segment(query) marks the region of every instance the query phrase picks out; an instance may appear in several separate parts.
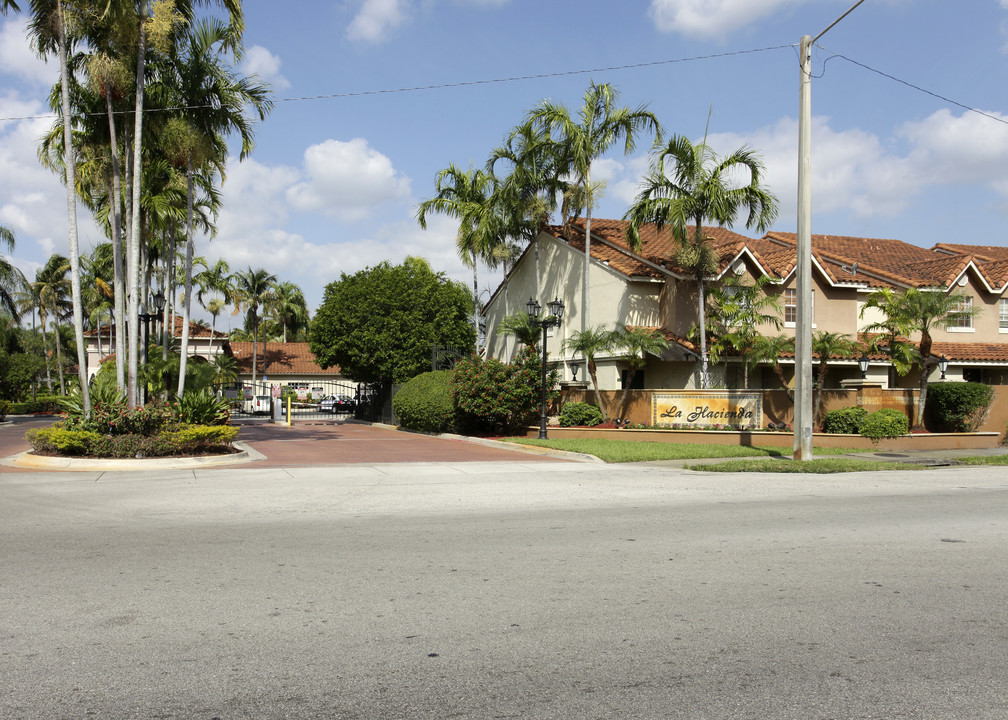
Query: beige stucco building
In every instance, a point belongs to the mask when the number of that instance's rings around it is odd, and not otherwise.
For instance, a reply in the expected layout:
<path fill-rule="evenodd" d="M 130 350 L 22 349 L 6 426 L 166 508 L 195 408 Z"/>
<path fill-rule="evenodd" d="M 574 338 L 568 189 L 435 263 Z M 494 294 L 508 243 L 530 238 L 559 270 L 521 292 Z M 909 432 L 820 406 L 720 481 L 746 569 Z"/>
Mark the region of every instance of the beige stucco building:
<path fill-rule="evenodd" d="M 932 356 L 948 359 L 947 379 L 1002 383 L 1008 378 L 1008 248 L 943 244 L 927 249 L 897 240 L 813 235 L 813 332 L 827 331 L 863 340 L 865 328 L 884 318 L 865 306 L 871 294 L 886 287 L 898 292 L 911 287 L 934 292 L 959 294 L 975 314 L 933 332 Z M 640 380 L 647 389 L 687 389 L 699 387 L 699 349 L 688 339 L 697 323 L 697 286 L 692 276 L 673 262 L 676 244 L 669 231 L 656 232 L 652 225 L 641 229 L 641 249 L 631 252 L 625 238 L 625 221 L 592 219 L 589 309 L 591 326 L 656 328 L 670 341 L 670 348 L 661 358 L 650 357 Z M 508 361 L 518 349 L 514 338 L 495 330 L 506 315 L 524 311 L 530 297 L 544 305 L 554 298 L 563 300 L 566 310 L 560 327 L 550 329 L 547 345 L 550 361 L 557 362 L 562 380 L 586 380 L 583 359 L 563 347 L 572 332 L 583 329 L 582 280 L 585 259 L 583 219 L 565 228 L 549 226 L 521 256 L 485 306 L 487 355 Z M 764 291 L 780 300 L 781 328 L 760 328 L 765 335 L 793 335 L 797 311 L 795 234 L 771 232 L 760 238 L 749 238 L 724 228 L 703 228 L 718 256 L 718 269 L 705 282 L 719 284 L 730 274 L 749 284 L 761 276 L 769 279 Z M 915 387 L 919 371 L 898 375 L 885 355 L 869 355 L 868 379 L 887 387 Z M 601 389 L 620 389 L 628 364 L 618 351 L 596 358 Z M 730 355 L 724 362 L 710 365 L 712 386 L 736 389 L 742 385 L 741 361 Z M 842 380 L 861 376 L 856 357 L 831 358 L 826 387 L 838 387 Z M 781 387 L 770 363 L 750 370 L 751 388 Z M 794 354 L 777 358 L 787 380 L 793 385 Z"/>

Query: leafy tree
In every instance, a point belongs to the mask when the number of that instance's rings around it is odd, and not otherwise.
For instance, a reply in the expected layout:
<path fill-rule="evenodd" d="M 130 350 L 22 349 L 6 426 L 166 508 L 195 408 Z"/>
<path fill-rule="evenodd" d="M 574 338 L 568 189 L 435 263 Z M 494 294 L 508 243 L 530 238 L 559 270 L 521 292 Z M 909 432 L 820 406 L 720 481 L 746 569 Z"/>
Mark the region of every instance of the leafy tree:
<path fill-rule="evenodd" d="M 694 144 L 685 136 L 674 136 L 654 159 L 641 191 L 625 217 L 630 222 L 627 232 L 628 245 L 636 251 L 641 247 L 639 230 L 642 225 L 652 222 L 658 231 L 669 226 L 678 245 L 674 260 L 681 267 L 692 273 L 698 289 L 698 326 L 700 330 L 701 384 L 705 390 L 709 384 L 705 310 L 706 294 L 704 288 L 705 278 L 715 271 L 718 258 L 703 230 L 704 221 L 731 227 L 742 210 L 748 211 L 746 227 L 765 231 L 777 216 L 777 199 L 761 185 L 764 165 L 752 149 L 743 147 L 721 158 L 704 142 Z M 748 174 L 748 183 L 738 186 L 739 172 Z"/>
<path fill-rule="evenodd" d="M 952 319 L 971 318 L 976 315 L 976 309 L 963 303 L 969 296 L 959 293 L 950 293 L 909 288 L 901 293 L 895 293 L 885 296 L 874 293 L 868 302 L 876 301 L 873 306 L 882 310 L 893 330 L 905 336 L 919 334 L 920 339 L 917 351 L 917 359 L 920 365 L 919 386 L 919 397 L 914 428 L 923 428 L 924 410 L 927 401 L 928 379 L 933 363 L 931 350 L 933 342 L 931 333 L 937 328 L 946 326 Z M 901 347 L 897 341 L 896 347 Z"/>
<path fill-rule="evenodd" d="M 432 345 L 468 348 L 475 343 L 475 331 L 468 320 L 473 307 L 471 295 L 465 286 L 447 279 L 443 273 L 434 272 L 424 259 L 407 257 L 403 264 L 394 266 L 384 262 L 351 275 L 343 273 L 340 279 L 326 286 L 322 304 L 315 316 L 309 334 L 309 345 L 321 367 L 339 366 L 343 374 L 356 381 L 390 384 L 403 382 L 431 368 Z"/>
<path fill-rule="evenodd" d="M 580 353 L 585 359 L 588 372 L 592 382 L 596 403 L 603 415 L 609 416 L 602 400 L 598 385 L 596 357 L 612 349 L 619 335 L 618 331 L 606 329 L 603 325 L 593 328 L 574 332 L 564 341 L 564 347 L 574 352 Z"/>
<path fill-rule="evenodd" d="M 763 336 L 761 329 L 769 325 L 780 331 L 782 324 L 780 316 L 780 302 L 778 297 L 766 294 L 764 287 L 772 281 L 766 276 L 760 276 L 750 285 L 731 275 L 719 285 L 712 288 L 709 294 L 710 312 L 709 332 L 713 331 L 714 337 L 710 349 L 711 362 L 717 362 L 729 348 L 735 350 L 743 361 L 743 388 L 749 389 L 749 369 L 757 344 Z"/>
<path fill-rule="evenodd" d="M 309 326 L 309 313 L 304 295 L 300 287 L 292 282 L 280 282 L 275 285 L 268 298 L 267 305 L 268 311 L 273 320 L 280 329 L 282 342 L 286 343 L 288 330 L 295 334 Z"/>
<path fill-rule="evenodd" d="M 818 364 L 813 405 L 813 418 L 818 417 L 821 406 L 822 395 L 825 385 L 828 364 L 831 358 L 836 357 L 845 358 L 857 356 L 862 350 L 861 344 L 854 339 L 847 335 L 825 331 L 817 331 L 812 338 L 812 352 L 818 359 Z"/>
<path fill-rule="evenodd" d="M 646 366 L 646 355 L 652 355 L 659 356 L 669 349 L 669 341 L 661 334 L 655 330 L 639 327 L 634 327 L 615 334 L 613 341 L 614 347 L 624 349 L 623 357 L 629 366 L 623 394 L 624 398 L 621 415 L 625 415 L 629 398 L 628 388 L 632 387 L 637 373 Z"/>
<path fill-rule="evenodd" d="M 859 315 L 863 319 L 869 309 L 879 310 L 883 315 L 883 319 L 870 324 L 863 329 L 863 337 L 870 352 L 884 354 L 888 356 L 893 367 L 900 376 L 907 375 L 919 358 L 918 348 L 904 336 L 907 331 L 905 325 L 899 321 L 901 299 L 899 294 L 891 288 L 883 288 L 870 294 Z"/>
<path fill-rule="evenodd" d="M 609 84 L 598 84 L 591 82 L 575 118 L 566 107 L 546 100 L 529 113 L 528 120 L 554 139 L 562 147 L 558 157 L 564 158 L 566 174 L 572 176 L 574 187 L 580 191 L 585 206 L 585 260 L 582 293 L 582 332 L 590 332 L 589 282 L 592 205 L 593 188 L 591 172 L 593 161 L 602 156 L 622 138 L 624 154 L 629 155 L 634 149 L 638 134 L 643 131 L 654 132 L 656 139 L 661 137 L 661 128 L 655 116 L 642 105 L 635 109 L 615 106 L 620 93 Z"/>
<path fill-rule="evenodd" d="M 767 336 L 759 335 L 754 343 L 751 357 L 754 363 L 766 362 L 771 363 L 776 376 L 787 394 L 789 400 L 794 401 L 794 389 L 788 385 L 779 361 L 784 354 L 794 354 L 795 342 L 794 337 L 785 335 Z"/>
<path fill-rule="evenodd" d="M 513 335 L 520 344 L 533 352 L 541 340 L 541 329 L 538 325 L 534 324 L 526 311 L 520 311 L 504 317 L 498 325 L 497 330 L 503 334 Z"/>

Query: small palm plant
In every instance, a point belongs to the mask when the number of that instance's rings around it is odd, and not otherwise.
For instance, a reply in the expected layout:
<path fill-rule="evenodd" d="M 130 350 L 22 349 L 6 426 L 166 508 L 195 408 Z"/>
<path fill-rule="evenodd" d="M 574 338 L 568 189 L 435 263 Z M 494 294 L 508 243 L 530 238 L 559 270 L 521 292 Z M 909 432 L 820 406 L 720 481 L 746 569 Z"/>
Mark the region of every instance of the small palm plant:
<path fill-rule="evenodd" d="M 579 353 L 585 358 L 588 372 L 592 382 L 596 403 L 605 417 L 609 415 L 604 406 L 598 384 L 597 374 L 596 357 L 611 350 L 619 337 L 618 331 L 607 329 L 601 325 L 594 328 L 573 332 L 564 343 L 565 348 L 574 352 Z"/>

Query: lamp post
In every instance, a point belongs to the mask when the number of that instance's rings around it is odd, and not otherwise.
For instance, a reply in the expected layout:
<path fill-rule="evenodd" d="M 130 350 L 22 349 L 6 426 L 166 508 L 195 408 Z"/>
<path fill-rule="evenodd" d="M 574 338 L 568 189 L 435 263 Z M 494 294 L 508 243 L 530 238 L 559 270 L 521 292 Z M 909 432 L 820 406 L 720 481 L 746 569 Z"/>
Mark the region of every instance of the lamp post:
<path fill-rule="evenodd" d="M 548 304 L 550 315 L 540 320 L 541 305 L 531 296 L 526 306 L 530 323 L 541 328 L 542 332 L 541 400 L 541 411 L 539 435 L 539 439 L 547 439 L 546 372 L 547 348 L 547 328 L 556 327 L 560 325 L 565 307 L 563 302 L 556 298 Z"/>
<path fill-rule="evenodd" d="M 944 355 L 938 359 L 938 367 L 941 373 L 940 381 L 946 380 L 946 372 L 949 363 L 948 359 Z"/>
<path fill-rule="evenodd" d="M 864 380 L 866 379 L 867 372 L 870 360 L 864 353 L 858 360 L 858 364 L 861 372 L 861 379 Z"/>

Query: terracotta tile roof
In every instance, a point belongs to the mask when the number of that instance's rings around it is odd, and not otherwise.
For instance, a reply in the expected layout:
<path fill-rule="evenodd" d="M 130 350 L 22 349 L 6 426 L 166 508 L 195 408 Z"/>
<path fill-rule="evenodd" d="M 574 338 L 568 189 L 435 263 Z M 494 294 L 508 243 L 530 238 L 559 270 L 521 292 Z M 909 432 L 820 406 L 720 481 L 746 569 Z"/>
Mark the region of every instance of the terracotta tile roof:
<path fill-rule="evenodd" d="M 958 255 L 970 255 L 981 261 L 1008 261 L 1008 247 L 998 246 L 974 245 L 943 243 L 938 243 L 931 250 L 940 253 L 946 253 Z"/>
<path fill-rule="evenodd" d="M 943 356 L 951 361 L 962 362 L 987 362 L 1008 363 L 1008 344 L 986 343 L 968 343 L 934 342 L 932 346 L 932 355 Z"/>
<path fill-rule="evenodd" d="M 629 274 L 655 276 L 661 276 L 660 272 L 633 258 L 626 240 L 627 221 L 598 218 L 592 218 L 592 234 L 616 246 L 615 248 L 602 244 L 596 256 L 596 243 L 592 243 L 592 257 L 601 260 L 607 260 L 613 266 L 613 257 L 607 257 L 606 253 L 618 255 L 637 271 Z M 637 255 L 652 263 L 681 272 L 671 260 L 679 246 L 669 228 L 658 232 L 653 224 L 642 226 L 640 231 L 641 249 Z M 705 226 L 701 229 L 717 252 L 723 267 L 738 254 L 752 239 L 738 234 L 726 228 Z M 580 218 L 571 223 L 572 229 L 566 231 L 556 228 L 560 233 L 556 236 L 565 238 L 573 246 L 583 251 L 584 219 Z"/>
<path fill-rule="evenodd" d="M 998 289 L 1008 284 L 1008 260 L 995 261 L 982 263 L 979 267 L 980 271 L 991 287 Z"/>
<path fill-rule="evenodd" d="M 257 374 L 276 375 L 289 375 L 320 374 L 336 376 L 340 374 L 340 368 L 336 366 L 324 369 L 319 366 L 307 343 L 284 343 L 270 342 L 257 344 Z M 253 342 L 237 342 L 231 341 L 230 346 L 238 365 L 238 374 L 251 374 Z"/>

